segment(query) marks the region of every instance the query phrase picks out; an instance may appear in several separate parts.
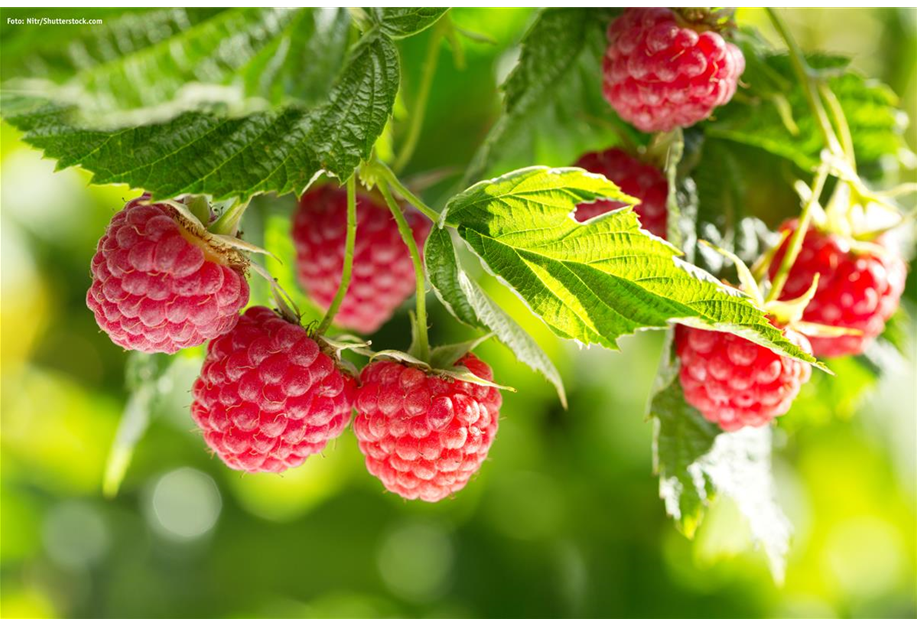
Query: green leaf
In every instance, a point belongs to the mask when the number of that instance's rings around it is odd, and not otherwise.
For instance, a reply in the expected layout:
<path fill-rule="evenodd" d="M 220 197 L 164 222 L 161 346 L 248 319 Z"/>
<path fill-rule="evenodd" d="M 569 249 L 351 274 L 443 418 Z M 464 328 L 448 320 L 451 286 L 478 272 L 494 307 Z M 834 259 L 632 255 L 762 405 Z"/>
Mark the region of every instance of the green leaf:
<path fill-rule="evenodd" d="M 220 112 L 187 112 L 167 122 L 113 130 L 90 128 L 73 121 L 73 108 L 33 98 L 4 93 L 2 108 L 7 121 L 24 132 L 24 140 L 57 160 L 59 168 L 79 165 L 93 173 L 93 183 L 123 183 L 146 190 L 161 198 L 188 193 L 211 194 L 217 199 L 247 197 L 260 192 L 299 193 L 322 171 L 345 181 L 361 161 L 368 158 L 391 113 L 399 81 L 398 55 L 393 41 L 375 31 L 364 37 L 353 49 L 335 85 L 321 105 L 309 110 L 294 106 L 232 118 Z"/>
<path fill-rule="evenodd" d="M 100 28 L 82 31 L 81 48 L 68 38 L 51 38 L 36 49 L 26 50 L 17 67 L 35 67 L 27 82 L 12 83 L 14 89 L 20 86 L 78 106 L 89 119 L 103 114 L 140 109 L 162 120 L 182 110 L 196 109 L 203 103 L 224 102 L 233 104 L 253 95 L 277 103 L 301 92 L 327 91 L 343 59 L 349 22 L 344 10 L 249 8 L 235 8 L 218 11 L 195 9 L 165 9 L 138 14 L 131 12 L 109 20 Z M 51 81 L 34 83 L 42 74 Z"/>
<path fill-rule="evenodd" d="M 674 520 L 679 530 L 689 538 L 693 536 L 713 498 L 718 495 L 725 495 L 732 499 L 748 522 L 752 536 L 763 545 L 775 580 L 782 582 L 791 531 L 790 524 L 775 500 L 775 488 L 771 470 L 772 433 L 770 428 L 747 428 L 731 433 L 725 433 L 702 417 L 698 411 L 686 403 L 678 378 L 678 363 L 672 352 L 672 336 L 670 332 L 648 417 L 655 421 L 654 468 L 660 479 L 660 495 L 664 500 L 667 512 Z"/>
<path fill-rule="evenodd" d="M 788 55 L 763 52 L 747 33 L 742 48 L 749 65 L 741 80 L 748 85 L 730 104 L 717 110 L 713 121 L 704 125 L 707 135 L 758 147 L 793 161 L 802 168 L 811 169 L 817 165 L 824 141 L 810 110 L 802 88 L 796 79 Z M 884 156 L 897 154 L 906 148 L 903 133 L 907 118 L 898 108 L 898 98 L 886 85 L 865 78 L 847 67 L 848 60 L 842 57 L 813 55 L 807 59 L 814 68 L 831 68 L 832 74 L 825 80 L 840 102 L 851 131 L 855 153 L 859 163 L 876 162 Z"/>
<path fill-rule="evenodd" d="M 332 86 L 345 61 L 350 40 L 350 17 L 344 8 L 299 9 L 296 19 L 290 21 L 286 29 L 246 65 L 244 76 L 245 96 L 259 96 L 274 104 L 292 101 L 307 105 L 321 103 Z"/>
<path fill-rule="evenodd" d="M 433 228 L 425 243 L 424 258 L 429 279 L 436 294 L 445 307 L 460 321 L 469 326 L 493 332 L 496 337 L 514 353 L 518 360 L 543 375 L 555 388 L 563 406 L 566 407 L 566 395 L 561 377 L 555 366 L 531 336 L 489 297 L 460 267 L 449 230 L 442 228 Z"/>
<path fill-rule="evenodd" d="M 644 329 L 666 327 L 673 322 L 734 333 L 786 355 L 812 363 L 815 359 L 784 338 L 745 294 L 726 286 L 698 268 L 676 258 L 679 253 L 670 244 L 641 230 L 635 213 L 629 208 L 605 214 L 581 224 L 570 215 L 578 204 L 604 198 L 629 203 L 635 201 L 603 177 L 574 168 L 553 169 L 534 166 L 477 184 L 448 201 L 443 224 L 454 227 L 490 270 L 516 291 L 558 336 L 617 349 L 617 337 Z"/>
<path fill-rule="evenodd" d="M 667 367 L 660 373 L 661 381 L 660 388 L 652 398 L 649 417 L 655 420 L 654 453 L 654 471 L 660 478 L 660 496 L 664 500 L 668 514 L 673 518 L 678 529 L 689 538 L 693 538 L 714 490 L 708 478 L 691 466 L 712 449 L 715 438 L 722 432 L 716 425 L 708 421 L 696 410 L 686 404 L 677 376 L 677 368 Z"/>
<path fill-rule="evenodd" d="M 372 8 L 372 15 L 374 20 L 380 27 L 383 32 L 393 38 L 402 38 L 414 35 L 431 26 L 443 16 L 450 8 L 418 7 L 404 8 L 392 7 L 380 8 Z"/>
<path fill-rule="evenodd" d="M 642 137 L 615 115 L 601 93 L 602 60 L 607 44 L 605 31 L 610 15 L 607 9 L 573 8 L 550 8 L 542 11 L 523 40 L 518 63 L 503 85 L 505 108 L 469 165 L 464 180 L 465 185 L 489 175 L 537 163 L 564 166 L 572 164 L 585 152 L 602 149 L 620 143 L 619 134 L 623 133 L 636 142 Z"/>

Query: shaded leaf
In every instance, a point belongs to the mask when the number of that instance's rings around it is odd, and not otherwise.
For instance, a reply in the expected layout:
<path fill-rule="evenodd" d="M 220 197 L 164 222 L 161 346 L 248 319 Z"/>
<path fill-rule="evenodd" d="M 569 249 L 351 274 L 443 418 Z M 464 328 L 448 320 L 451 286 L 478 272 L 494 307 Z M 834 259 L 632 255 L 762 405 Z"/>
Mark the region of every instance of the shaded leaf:
<path fill-rule="evenodd" d="M 322 170 L 344 181 L 362 160 L 368 158 L 390 115 L 398 87 L 399 75 L 397 51 L 392 41 L 379 33 L 370 33 L 351 52 L 339 78 L 321 106 L 308 110 L 297 106 L 231 118 L 219 112 L 187 112 L 167 122 L 113 130 L 91 129 L 73 122 L 73 107 L 13 94 L 3 94 L 2 107 L 5 119 L 25 133 L 24 140 L 58 161 L 58 168 L 79 165 L 93 173 L 93 183 L 123 183 L 149 191 L 161 199 L 187 193 L 212 194 L 215 198 L 246 197 L 260 192 L 301 193 Z"/>
<path fill-rule="evenodd" d="M 372 9 L 372 15 L 374 20 L 385 34 L 395 38 L 401 38 L 414 35 L 431 26 L 443 16 L 449 9 L 441 7 L 411 7 L 407 8 L 401 7 L 378 7 Z"/>
<path fill-rule="evenodd" d="M 609 9 L 579 8 L 549 8 L 542 11 L 523 39 L 518 63 L 503 85 L 504 97 L 503 111 L 469 165 L 464 180 L 465 185 L 498 172 L 523 167 L 536 163 L 561 166 L 573 164 L 584 152 L 606 148 L 620 143 L 619 132 L 636 140 L 641 136 L 617 117 L 601 94 L 601 63 L 607 44 L 605 29 L 612 14 Z"/>
<path fill-rule="evenodd" d="M 805 95 L 794 74 L 788 56 L 765 50 L 755 34 L 746 31 L 741 43 L 748 67 L 741 80 L 750 87 L 729 104 L 716 111 L 714 120 L 704 126 L 709 137 L 718 137 L 758 147 L 793 161 L 802 168 L 811 169 L 817 165 L 824 141 L 808 105 Z M 886 155 L 895 155 L 906 148 L 902 134 L 908 118 L 898 109 L 898 98 L 888 87 L 876 81 L 867 79 L 849 68 L 847 58 L 837 56 L 813 55 L 807 59 L 812 67 L 833 70 L 826 82 L 839 100 L 850 128 L 857 160 L 863 163 L 874 162 Z"/>

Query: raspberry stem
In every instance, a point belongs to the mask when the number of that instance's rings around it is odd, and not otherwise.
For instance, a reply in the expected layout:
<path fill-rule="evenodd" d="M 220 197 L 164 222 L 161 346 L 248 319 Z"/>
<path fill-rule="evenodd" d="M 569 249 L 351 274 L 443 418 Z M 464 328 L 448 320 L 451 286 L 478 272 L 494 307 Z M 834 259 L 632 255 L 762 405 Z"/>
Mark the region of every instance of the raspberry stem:
<path fill-rule="evenodd" d="M 357 223 L 356 212 L 356 199 L 355 176 L 351 176 L 347 183 L 347 226 L 345 244 L 345 251 L 340 284 L 333 300 L 317 328 L 316 335 L 322 335 L 329 327 L 341 305 L 349 287 L 352 271 Z"/>
<path fill-rule="evenodd" d="M 377 159 L 373 164 L 377 173 L 381 174 L 383 179 L 394 189 L 396 193 L 418 210 L 428 218 L 435 223 L 439 220 L 440 214 L 436 211 L 424 203 L 417 195 L 412 192 L 400 181 L 395 173 L 384 163 Z"/>
<path fill-rule="evenodd" d="M 386 180 L 380 180 L 377 185 L 396 221 L 402 239 L 408 248 L 414 265 L 416 281 L 416 298 L 417 336 L 416 341 L 417 357 L 423 361 L 429 363 L 429 345 L 427 325 L 425 294 L 425 273 L 423 263 L 412 230 L 399 206 L 392 195 Z"/>
<path fill-rule="evenodd" d="M 812 210 L 818 202 L 828 176 L 828 166 L 823 163 L 819 168 L 814 181 L 811 196 L 803 208 L 797 228 L 790 239 L 787 251 L 772 282 L 772 286 L 768 296 L 768 301 L 775 301 L 779 300 L 780 295 L 790 272 L 802 247 L 803 242 L 811 220 Z"/>
<path fill-rule="evenodd" d="M 827 147 L 832 154 L 846 158 L 843 148 L 835 133 L 817 89 L 815 73 L 805 59 L 804 54 L 791 34 L 786 24 L 775 9 L 768 7 L 766 10 L 771 21 L 787 46 L 792 65 L 799 81 L 803 87 L 803 91 L 824 138 Z"/>
<path fill-rule="evenodd" d="M 449 16 L 444 16 L 432 29 L 425 59 L 423 65 L 421 79 L 408 133 L 394 164 L 394 171 L 401 172 L 409 162 L 416 148 L 423 125 L 426 107 L 437 65 L 442 41 L 445 33 L 445 26 L 449 24 Z"/>

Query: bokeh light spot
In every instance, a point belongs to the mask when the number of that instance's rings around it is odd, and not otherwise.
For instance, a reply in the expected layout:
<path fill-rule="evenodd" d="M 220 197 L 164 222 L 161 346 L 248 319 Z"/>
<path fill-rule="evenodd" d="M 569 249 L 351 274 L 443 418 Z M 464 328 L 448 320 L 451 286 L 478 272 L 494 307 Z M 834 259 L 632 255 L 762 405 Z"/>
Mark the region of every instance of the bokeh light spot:
<path fill-rule="evenodd" d="M 51 510 L 45 519 L 43 527 L 43 540 L 45 548 L 52 559 L 60 565 L 75 569 L 85 568 L 98 562 L 106 553 L 110 544 L 109 530 L 101 514 L 91 505 L 77 501 L 68 501 L 58 505 Z"/>
<path fill-rule="evenodd" d="M 441 528 L 428 523 L 411 523 L 395 529 L 384 536 L 378 554 L 378 566 L 383 579 L 388 587 L 395 593 L 403 598 L 414 601 L 428 601 L 439 597 L 445 590 L 449 581 L 454 559 L 453 547 L 449 535 Z"/>
<path fill-rule="evenodd" d="M 197 470 L 185 467 L 172 471 L 164 475 L 155 483 L 149 498 L 149 505 L 146 510 L 147 522 L 154 530 L 167 537 L 177 540 L 195 540 L 211 530 L 218 519 L 222 506 L 222 501 L 218 488 L 211 477 Z"/>

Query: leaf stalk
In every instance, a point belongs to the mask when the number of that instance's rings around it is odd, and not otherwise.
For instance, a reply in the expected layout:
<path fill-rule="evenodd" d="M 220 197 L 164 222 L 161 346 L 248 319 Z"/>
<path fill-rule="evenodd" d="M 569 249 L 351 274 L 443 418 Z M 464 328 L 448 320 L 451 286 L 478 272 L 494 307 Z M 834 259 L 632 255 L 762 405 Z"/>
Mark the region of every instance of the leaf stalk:
<path fill-rule="evenodd" d="M 355 174 L 347 182 L 347 221 L 345 241 L 345 251 L 340 284 L 332 302 L 318 326 L 316 331 L 316 335 L 323 335 L 330 326 L 340 307 L 347 293 L 351 279 L 357 226 L 356 209 L 356 193 Z"/>

